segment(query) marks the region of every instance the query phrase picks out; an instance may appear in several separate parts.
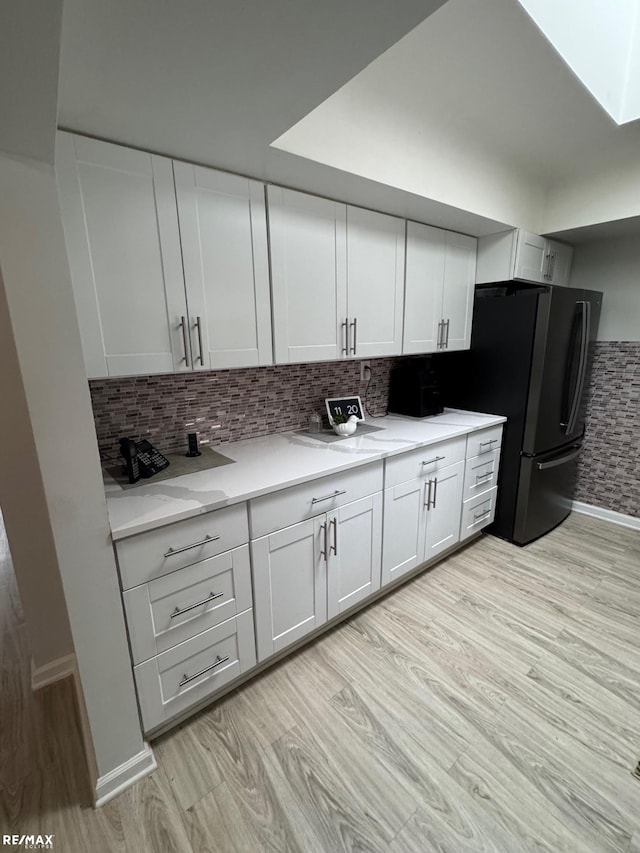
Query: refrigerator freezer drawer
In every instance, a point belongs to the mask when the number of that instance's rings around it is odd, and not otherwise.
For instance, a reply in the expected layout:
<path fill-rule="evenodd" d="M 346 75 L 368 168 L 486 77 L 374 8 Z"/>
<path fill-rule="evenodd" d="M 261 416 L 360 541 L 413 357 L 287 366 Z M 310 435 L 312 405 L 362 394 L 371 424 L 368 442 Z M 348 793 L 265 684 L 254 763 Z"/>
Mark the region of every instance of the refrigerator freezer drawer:
<path fill-rule="evenodd" d="M 513 538 L 516 543 L 522 545 L 529 543 L 552 529 L 565 519 L 571 510 L 578 460 L 581 450 L 581 444 L 571 444 L 558 450 L 533 457 L 522 457 L 514 534 Z"/>

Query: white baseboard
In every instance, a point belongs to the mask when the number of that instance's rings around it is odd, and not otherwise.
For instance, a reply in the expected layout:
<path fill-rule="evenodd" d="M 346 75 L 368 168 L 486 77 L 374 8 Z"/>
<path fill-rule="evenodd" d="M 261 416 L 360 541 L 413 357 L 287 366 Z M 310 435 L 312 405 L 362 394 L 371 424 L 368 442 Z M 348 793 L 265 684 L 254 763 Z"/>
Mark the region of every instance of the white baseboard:
<path fill-rule="evenodd" d="M 35 665 L 33 659 L 31 661 L 31 688 L 35 691 L 64 678 L 76 674 L 76 661 L 74 653 L 52 661 L 39 667 Z"/>
<path fill-rule="evenodd" d="M 598 507 L 577 501 L 573 501 L 572 508 L 575 512 L 620 525 L 631 529 L 640 530 L 640 518 L 631 516 L 607 509 Z"/>
<path fill-rule="evenodd" d="M 148 775 L 158 768 L 152 749 L 146 742 L 143 750 L 110 772 L 98 778 L 96 789 L 96 796 L 95 807 L 99 808 L 139 780 Z"/>

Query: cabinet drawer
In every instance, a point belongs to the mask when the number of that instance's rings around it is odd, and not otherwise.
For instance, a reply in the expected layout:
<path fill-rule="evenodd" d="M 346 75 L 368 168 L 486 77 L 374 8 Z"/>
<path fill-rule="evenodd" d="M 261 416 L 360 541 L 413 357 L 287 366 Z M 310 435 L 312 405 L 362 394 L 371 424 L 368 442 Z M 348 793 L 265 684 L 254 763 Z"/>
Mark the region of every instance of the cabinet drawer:
<path fill-rule="evenodd" d="M 466 458 L 468 459 L 494 451 L 501 447 L 502 435 L 502 424 L 472 433 L 467 437 Z"/>
<path fill-rule="evenodd" d="M 463 500 L 471 499 L 497 486 L 497 482 L 500 454 L 500 449 L 495 450 L 466 460 L 465 477 L 463 495 Z"/>
<path fill-rule="evenodd" d="M 152 580 L 184 567 L 232 549 L 249 541 L 246 503 L 241 503 L 169 525 L 117 542 L 116 549 L 121 578 L 122 588 L 127 589 Z"/>
<path fill-rule="evenodd" d="M 251 523 L 251 538 L 255 539 L 316 516 L 358 499 L 382 490 L 383 474 L 383 466 L 381 461 L 278 491 L 249 501 L 249 508 Z"/>
<path fill-rule="evenodd" d="M 497 492 L 497 487 L 479 496 L 463 503 L 460 540 L 463 540 L 477 532 L 488 525 L 493 521 L 495 514 L 495 504 Z"/>
<path fill-rule="evenodd" d="M 386 460 L 385 471 L 385 489 L 418 477 L 433 475 L 444 468 L 465 459 L 466 437 L 462 436 L 457 438 L 409 451 Z"/>
<path fill-rule="evenodd" d="M 252 610 L 247 610 L 239 615 L 205 631 L 169 650 L 134 667 L 134 671 L 144 731 L 148 732 L 165 721 L 202 701 L 255 665 L 255 645 Z"/>
<path fill-rule="evenodd" d="M 249 548 L 246 544 L 236 549 L 189 566 L 154 581 L 126 590 L 123 595 L 134 665 L 163 652 L 215 625 L 223 622 L 252 606 Z"/>

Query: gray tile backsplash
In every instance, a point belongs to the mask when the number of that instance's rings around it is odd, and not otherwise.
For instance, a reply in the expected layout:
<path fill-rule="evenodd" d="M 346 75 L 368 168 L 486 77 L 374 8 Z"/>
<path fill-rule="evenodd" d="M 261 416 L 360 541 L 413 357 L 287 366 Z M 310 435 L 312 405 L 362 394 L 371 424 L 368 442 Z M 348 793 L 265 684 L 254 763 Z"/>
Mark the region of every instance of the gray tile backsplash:
<path fill-rule="evenodd" d="M 595 346 L 591 384 L 589 391 L 585 444 L 579 467 L 576 500 L 640 518 L 640 342 L 598 342 Z"/>

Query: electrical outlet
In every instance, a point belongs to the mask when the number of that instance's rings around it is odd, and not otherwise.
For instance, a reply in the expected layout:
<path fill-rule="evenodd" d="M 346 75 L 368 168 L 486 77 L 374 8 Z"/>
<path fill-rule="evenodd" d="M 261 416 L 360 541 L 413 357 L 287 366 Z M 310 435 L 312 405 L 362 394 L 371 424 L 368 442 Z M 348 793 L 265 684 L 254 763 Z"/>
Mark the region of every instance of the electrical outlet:
<path fill-rule="evenodd" d="M 361 381 L 369 381 L 371 377 L 371 369 L 369 361 L 362 361 L 360 364 L 360 377 Z"/>

